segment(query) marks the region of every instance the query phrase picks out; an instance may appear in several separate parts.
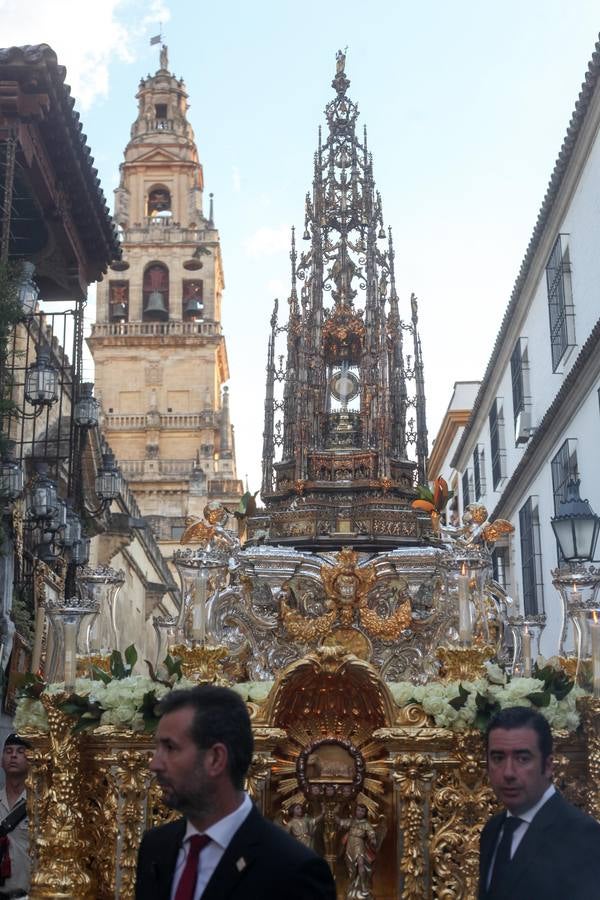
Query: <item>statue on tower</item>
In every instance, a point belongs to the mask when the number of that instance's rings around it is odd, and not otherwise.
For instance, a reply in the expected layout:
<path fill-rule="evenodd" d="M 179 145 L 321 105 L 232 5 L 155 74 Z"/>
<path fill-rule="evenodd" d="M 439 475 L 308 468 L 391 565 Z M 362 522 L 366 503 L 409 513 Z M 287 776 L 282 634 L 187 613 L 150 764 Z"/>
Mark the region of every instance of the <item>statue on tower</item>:
<path fill-rule="evenodd" d="M 168 70 L 168 49 L 167 45 L 162 44 L 160 52 L 160 68 L 164 70 Z"/>

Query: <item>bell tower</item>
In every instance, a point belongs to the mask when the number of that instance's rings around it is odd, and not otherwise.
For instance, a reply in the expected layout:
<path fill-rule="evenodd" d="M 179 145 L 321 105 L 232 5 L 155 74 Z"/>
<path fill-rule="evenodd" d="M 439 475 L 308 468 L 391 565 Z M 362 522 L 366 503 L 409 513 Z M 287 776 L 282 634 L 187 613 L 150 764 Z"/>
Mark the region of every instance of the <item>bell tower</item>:
<path fill-rule="evenodd" d="M 200 516 L 208 499 L 236 504 L 243 488 L 236 474 L 234 439 L 229 414 L 227 351 L 221 324 L 221 307 L 224 278 L 218 229 L 214 225 L 212 195 L 206 216 L 203 203 L 204 179 L 191 125 L 187 119 L 188 99 L 184 82 L 169 72 L 167 48 L 162 46 L 159 71 L 141 80 L 137 95 L 138 111 L 120 169 L 120 183 L 115 192 L 115 217 L 122 241 L 122 259 L 112 265 L 105 280 L 98 284 L 96 320 L 88 341 L 95 362 L 96 394 L 102 405 L 103 431 L 135 495 L 143 515 L 148 518 L 166 557 L 177 547 L 188 516 Z"/>

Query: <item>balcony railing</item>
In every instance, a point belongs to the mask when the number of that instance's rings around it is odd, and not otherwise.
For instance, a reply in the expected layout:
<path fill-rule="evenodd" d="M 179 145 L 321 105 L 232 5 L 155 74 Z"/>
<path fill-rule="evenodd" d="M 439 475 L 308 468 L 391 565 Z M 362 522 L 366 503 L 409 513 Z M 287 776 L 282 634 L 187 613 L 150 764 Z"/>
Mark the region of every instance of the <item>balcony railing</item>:
<path fill-rule="evenodd" d="M 119 467 L 126 478 L 156 477 L 156 475 L 167 476 L 189 476 L 193 470 L 195 459 L 130 459 L 128 460 L 119 460 Z"/>
<path fill-rule="evenodd" d="M 216 479 L 208 481 L 208 491 L 209 495 L 214 495 L 241 494 L 243 489 L 241 480 L 235 479 Z"/>
<path fill-rule="evenodd" d="M 171 413 L 161 414 L 159 427 L 163 428 L 187 430 L 208 427 L 213 427 L 219 424 L 219 416 L 217 412 L 212 410 L 205 410 L 199 413 Z M 103 416 L 103 426 L 108 430 L 144 430 L 147 426 L 147 416 L 143 414 L 123 413 L 125 414 L 109 413 Z M 151 427 L 155 427 L 153 421 Z"/>
<path fill-rule="evenodd" d="M 92 324 L 91 337 L 126 336 L 192 336 L 196 335 L 209 336 L 218 336 L 222 333 L 221 325 L 210 321 L 195 322 L 191 321 L 172 320 L 167 322 L 145 322 L 135 321 L 131 322 L 97 323 Z"/>

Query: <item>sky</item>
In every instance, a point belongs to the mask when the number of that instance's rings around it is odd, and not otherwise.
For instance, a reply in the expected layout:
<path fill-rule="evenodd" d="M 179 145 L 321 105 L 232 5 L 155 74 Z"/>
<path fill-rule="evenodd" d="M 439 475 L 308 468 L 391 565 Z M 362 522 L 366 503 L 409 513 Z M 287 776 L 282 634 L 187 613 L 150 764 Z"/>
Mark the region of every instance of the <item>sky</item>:
<path fill-rule="evenodd" d="M 124 150 L 137 109 L 135 95 L 140 78 L 158 69 L 158 48 L 149 46 L 149 37 L 162 31 L 172 71 L 186 81 L 190 103 L 189 113 L 204 170 L 206 214 L 209 192 L 214 193 L 215 221 L 220 231 L 226 283 L 222 312 L 231 373 L 230 391 L 239 473 L 254 491 L 259 487 L 266 355 L 269 321 L 275 296 L 284 303 L 289 293 L 289 235 L 292 224 L 303 230 L 304 197 L 311 184 L 313 155 L 325 105 L 331 99 L 336 50 L 347 47 L 346 72 L 351 82 L 348 94 L 360 107 L 359 125 L 367 124 L 377 189 L 381 192 L 385 224 L 392 227 L 396 252 L 396 279 L 403 317 L 409 319 L 411 291 L 419 298 L 430 445 L 438 429 L 456 381 L 482 378 L 600 29 L 600 8 L 595 0 L 423 0 L 373 0 L 369 3 L 273 0 L 226 0 L 204 5 L 195 0 L 28 0 L 26 17 L 21 2 L 0 0 L 1 45 L 51 44 L 66 72 L 110 209 Z M 87 317 L 93 320 L 93 290 Z"/>

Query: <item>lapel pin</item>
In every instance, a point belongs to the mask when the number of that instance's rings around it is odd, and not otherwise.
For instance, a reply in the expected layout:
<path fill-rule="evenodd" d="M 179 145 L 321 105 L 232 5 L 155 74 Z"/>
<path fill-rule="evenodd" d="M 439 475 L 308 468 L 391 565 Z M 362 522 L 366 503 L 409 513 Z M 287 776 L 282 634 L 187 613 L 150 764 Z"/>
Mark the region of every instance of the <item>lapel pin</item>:
<path fill-rule="evenodd" d="M 246 866 L 246 862 L 244 858 L 245 857 L 241 857 L 237 860 L 236 865 L 236 867 L 238 871 L 238 872 L 242 872 L 245 868 Z"/>

